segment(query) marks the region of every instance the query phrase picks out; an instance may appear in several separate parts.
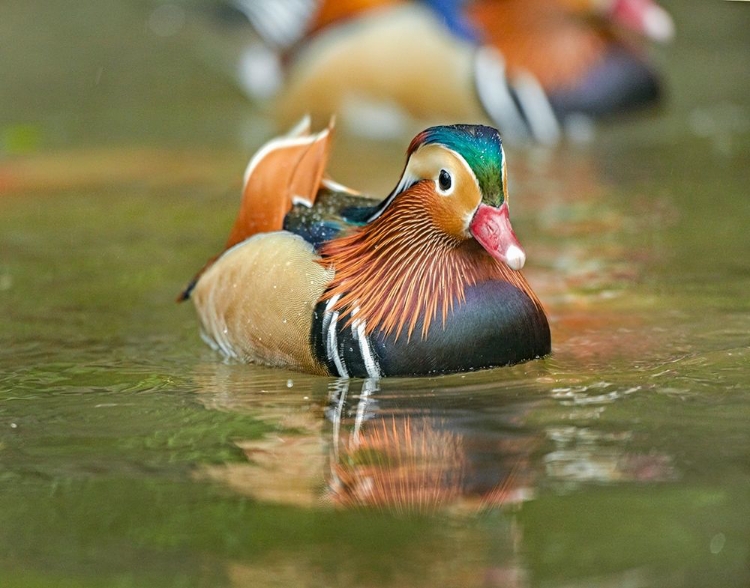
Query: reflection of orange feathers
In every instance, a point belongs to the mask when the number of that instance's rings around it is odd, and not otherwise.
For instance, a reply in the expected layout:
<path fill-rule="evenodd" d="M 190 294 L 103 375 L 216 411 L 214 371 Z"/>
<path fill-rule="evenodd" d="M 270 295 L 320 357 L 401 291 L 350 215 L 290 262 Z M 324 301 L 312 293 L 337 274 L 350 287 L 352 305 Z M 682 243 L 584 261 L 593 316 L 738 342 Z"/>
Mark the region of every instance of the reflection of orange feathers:
<path fill-rule="evenodd" d="M 250 162 L 245 173 L 245 182 L 240 210 L 225 247 L 229 248 L 255 234 L 281 230 L 285 216 L 296 202 L 303 202 L 312 207 L 323 177 L 330 150 L 332 125 L 317 134 L 309 134 L 309 121 L 305 120 L 288 135 L 272 140 L 257 152 Z"/>
<path fill-rule="evenodd" d="M 332 464 L 337 484 L 332 485 L 332 498 L 339 506 L 363 506 L 385 508 L 404 513 L 431 513 L 460 497 L 465 470 L 465 459 L 461 436 L 444 428 L 440 422 L 429 418 L 412 419 L 408 416 L 402 419 L 390 419 L 380 418 L 361 430 L 340 450 L 344 457 Z"/>

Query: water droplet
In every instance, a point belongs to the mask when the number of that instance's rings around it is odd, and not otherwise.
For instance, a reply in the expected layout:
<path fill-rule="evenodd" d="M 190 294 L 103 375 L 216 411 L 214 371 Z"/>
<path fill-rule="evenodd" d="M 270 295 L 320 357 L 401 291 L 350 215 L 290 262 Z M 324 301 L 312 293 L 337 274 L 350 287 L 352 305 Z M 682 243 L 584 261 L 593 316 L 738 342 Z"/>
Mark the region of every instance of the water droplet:
<path fill-rule="evenodd" d="M 718 533 L 711 538 L 710 545 L 710 552 L 715 555 L 721 552 L 724 546 L 726 541 L 726 536 L 722 533 Z"/>
<path fill-rule="evenodd" d="M 9 274 L 2 274 L 0 277 L 0 291 L 5 291 L 10 290 L 13 284 L 13 277 Z"/>

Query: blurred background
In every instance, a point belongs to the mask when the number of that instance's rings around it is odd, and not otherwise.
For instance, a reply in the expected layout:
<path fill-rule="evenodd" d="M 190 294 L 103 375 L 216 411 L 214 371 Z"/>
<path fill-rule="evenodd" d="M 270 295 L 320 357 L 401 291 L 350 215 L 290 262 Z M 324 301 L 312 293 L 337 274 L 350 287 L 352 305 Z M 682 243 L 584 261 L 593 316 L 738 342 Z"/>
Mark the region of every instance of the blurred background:
<path fill-rule="evenodd" d="M 478 0 L 474 2 L 318 2 L 303 0 L 215 2 L 108 1 L 67 3 L 6 0 L 0 8 L 0 582 L 11 587 L 178 586 L 345 586 L 745 587 L 750 585 L 750 314 L 750 3 L 739 1 Z M 224 362 L 200 341 L 192 309 L 172 300 L 204 261 L 221 248 L 236 212 L 244 167 L 256 148 L 307 112 L 322 126 L 335 113 L 337 133 L 330 169 L 334 179 L 381 198 L 394 188 L 410 137 L 430 123 L 483 122 L 500 127 L 508 159 L 513 225 L 528 254 L 525 273 L 549 313 L 553 339 L 552 357 L 509 368 L 438 378 L 347 382 Z"/>

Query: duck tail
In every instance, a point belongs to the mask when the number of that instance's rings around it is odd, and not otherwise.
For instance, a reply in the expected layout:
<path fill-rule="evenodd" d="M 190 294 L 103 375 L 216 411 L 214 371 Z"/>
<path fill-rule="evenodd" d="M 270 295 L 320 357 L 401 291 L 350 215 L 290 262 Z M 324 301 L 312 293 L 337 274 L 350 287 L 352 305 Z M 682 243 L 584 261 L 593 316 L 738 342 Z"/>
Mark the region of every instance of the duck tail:
<path fill-rule="evenodd" d="M 245 171 L 240 209 L 224 247 L 224 251 L 256 234 L 281 230 L 286 215 L 296 203 L 312 207 L 322 183 L 330 152 L 334 121 L 333 117 L 328 126 L 320 132 L 314 134 L 310 132 L 310 117 L 306 116 L 286 134 L 271 140 L 262 146 L 251 159 Z M 192 290 L 202 274 L 219 256 L 217 255 L 209 260 L 177 297 L 177 301 L 183 301 L 189 298 Z"/>
<path fill-rule="evenodd" d="M 306 116 L 288 134 L 271 140 L 258 150 L 249 163 L 245 172 L 241 207 L 225 246 L 225 250 L 257 233 L 281 230 L 285 216 L 295 204 L 303 204 L 310 207 L 314 204 L 329 157 L 333 126 L 333 121 L 320 133 L 310 134 L 310 119 Z"/>

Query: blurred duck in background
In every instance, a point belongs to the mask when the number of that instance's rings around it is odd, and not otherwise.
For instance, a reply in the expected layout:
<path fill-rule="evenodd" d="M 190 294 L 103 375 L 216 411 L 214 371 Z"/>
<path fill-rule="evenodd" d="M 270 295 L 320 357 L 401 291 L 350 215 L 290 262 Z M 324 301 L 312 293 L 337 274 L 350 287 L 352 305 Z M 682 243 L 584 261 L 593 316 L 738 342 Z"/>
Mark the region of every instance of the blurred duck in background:
<path fill-rule="evenodd" d="M 663 43 L 672 39 L 674 32 L 673 20 L 666 11 L 650 0 L 477 0 L 467 7 L 472 20 L 482 26 L 485 41 L 503 54 L 510 76 L 526 70 L 534 75 L 546 92 L 557 116 L 562 119 L 571 114 L 580 114 L 596 117 L 621 112 L 656 102 L 660 95 L 660 78 L 646 60 L 642 38 Z"/>
<path fill-rule="evenodd" d="M 256 99 L 268 100 L 275 117 L 284 124 L 309 112 L 317 123 L 336 113 L 344 129 L 371 137 L 391 138 L 411 132 L 415 127 L 448 121 L 489 121 L 508 138 L 555 144 L 568 121 L 609 115 L 656 103 L 661 95 L 659 77 L 644 57 L 645 40 L 668 41 L 673 35 L 673 23 L 667 12 L 650 0 L 290 0 L 232 0 L 231 5 L 249 20 L 261 41 L 244 50 L 236 75 L 243 90 Z"/>

